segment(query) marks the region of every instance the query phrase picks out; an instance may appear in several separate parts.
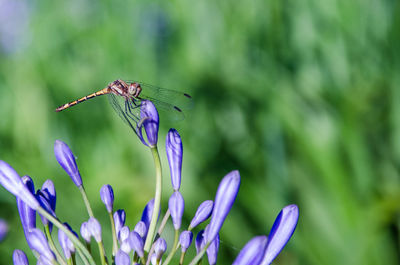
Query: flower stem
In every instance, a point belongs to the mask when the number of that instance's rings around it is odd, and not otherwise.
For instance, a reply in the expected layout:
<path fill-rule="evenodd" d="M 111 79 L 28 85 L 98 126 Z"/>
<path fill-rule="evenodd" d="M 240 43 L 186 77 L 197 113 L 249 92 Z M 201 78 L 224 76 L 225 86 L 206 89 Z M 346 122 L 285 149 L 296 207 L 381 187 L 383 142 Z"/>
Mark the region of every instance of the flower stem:
<path fill-rule="evenodd" d="M 177 246 L 178 246 L 179 238 L 179 230 L 175 230 L 175 234 L 173 247 L 172 247 L 170 252 L 168 256 L 165 261 L 164 263 L 163 261 L 163 265 L 166 265 L 170 263 L 168 262 L 170 262 L 172 258 L 175 254 L 178 249 Z"/>
<path fill-rule="evenodd" d="M 101 241 L 97 243 L 99 244 L 98 245 L 100 257 L 102 265 L 106 265 L 108 264 L 106 260 L 105 252 L 103 242 Z"/>
<path fill-rule="evenodd" d="M 51 249 L 55 254 L 58 262 L 63 265 L 67 265 L 66 261 L 65 261 L 56 247 L 50 233 L 49 225 L 45 225 L 44 227 L 46 236 L 49 243 L 49 246 Z"/>
<path fill-rule="evenodd" d="M 113 243 L 113 247 L 112 251 L 113 261 L 118 249 L 118 247 L 117 238 L 115 226 L 114 219 L 112 213 L 109 213 L 110 220 L 112 233 Z"/>
<path fill-rule="evenodd" d="M 82 257 L 83 260 L 87 259 L 89 264 L 94 265 L 96 265 L 95 261 L 91 255 L 79 239 L 68 229 L 55 217 L 49 213 L 43 208 L 39 206 L 36 210 L 43 216 L 47 219 L 64 232 L 73 243 L 77 249 L 78 248 L 84 255 Z"/>
<path fill-rule="evenodd" d="M 160 209 L 161 198 L 162 182 L 162 172 L 161 163 L 158 151 L 157 146 L 153 146 L 155 147 L 151 147 L 151 150 L 156 170 L 156 185 L 155 198 L 153 211 L 148 233 L 145 243 L 144 250 L 148 253 L 152 244 L 154 235 L 155 233 L 158 216 Z"/>
<path fill-rule="evenodd" d="M 207 249 L 210 244 L 211 243 L 207 243 L 204 247 L 195 257 L 190 263 L 189 265 L 196 265 L 198 263 L 205 253 Z"/>
<path fill-rule="evenodd" d="M 87 195 L 84 188 L 83 183 L 80 187 L 79 185 L 79 189 L 81 193 L 82 197 L 84 201 L 84 203 L 87 209 L 88 213 L 90 217 L 94 217 L 93 212 L 90 205 Z"/>

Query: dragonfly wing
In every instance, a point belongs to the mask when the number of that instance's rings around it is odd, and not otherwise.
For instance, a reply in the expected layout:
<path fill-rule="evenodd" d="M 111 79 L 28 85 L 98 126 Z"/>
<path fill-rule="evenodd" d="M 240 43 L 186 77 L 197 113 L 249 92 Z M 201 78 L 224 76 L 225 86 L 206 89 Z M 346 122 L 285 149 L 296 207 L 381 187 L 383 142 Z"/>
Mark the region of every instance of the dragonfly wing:
<path fill-rule="evenodd" d="M 176 106 L 170 104 L 163 101 L 158 100 L 158 99 L 145 96 L 139 98 L 147 100 L 152 101 L 155 106 L 156 106 L 157 110 L 165 112 L 165 113 L 170 120 L 175 121 L 180 121 L 184 119 L 184 114 L 180 108 Z"/>
<path fill-rule="evenodd" d="M 137 133 L 137 126 L 136 126 L 140 119 L 140 102 L 138 101 L 134 103 L 120 96 L 111 93 L 108 96 L 109 101 L 116 113 L 120 116 L 123 121 L 127 124 Z"/>

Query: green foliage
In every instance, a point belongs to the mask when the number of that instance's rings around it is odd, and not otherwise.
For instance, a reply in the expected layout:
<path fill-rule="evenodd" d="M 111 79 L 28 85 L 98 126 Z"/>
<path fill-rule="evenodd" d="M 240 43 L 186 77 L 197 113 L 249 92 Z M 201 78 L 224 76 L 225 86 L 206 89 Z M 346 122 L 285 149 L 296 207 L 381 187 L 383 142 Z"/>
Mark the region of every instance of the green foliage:
<path fill-rule="evenodd" d="M 139 80 L 159 86 L 184 91 L 193 96 L 195 104 L 183 122 L 173 123 L 161 116 L 160 142 L 166 191 L 170 188 L 164 144 L 166 132 L 171 126 L 179 130 L 183 140 L 184 151 L 182 192 L 186 202 L 185 218 L 188 224 L 200 202 L 214 197 L 218 182 L 231 170 L 238 169 L 242 177 L 242 185 L 235 205 L 222 230 L 219 264 L 229 264 L 248 240 L 256 235 L 267 234 L 281 208 L 294 202 L 300 209 L 299 224 L 291 241 L 275 262 L 279 264 L 399 264 L 400 180 L 398 171 L 400 160 L 400 96 L 399 1 L 346 1 L 342 0 L 270 1 L 187 1 L 177 0 L 155 3 L 144 1 L 43 1 L 30 2 L 28 31 L 22 48 L 14 53 L 0 52 L 0 159 L 5 160 L 21 174 L 29 174 L 38 188 L 48 177 L 54 181 L 58 193 L 57 214 L 77 231 L 82 221 L 87 219 L 77 190 L 56 161 L 53 154 L 54 139 L 64 140 L 73 150 L 95 213 L 105 229 L 108 219 L 98 193 L 103 184 L 113 185 L 116 198 L 116 208 L 125 208 L 129 225 L 133 227 L 139 218 L 143 207 L 153 195 L 154 171 L 150 153 L 113 111 L 105 97 L 99 97 L 59 113 L 53 112 L 57 106 L 99 90 L 117 78 Z M 13 248 L 27 249 L 13 198 L 3 188 L 0 192 L 0 216 L 9 221 L 11 231 L 5 241 L 0 244 L 0 264 L 10 264 Z M 164 210 L 170 193 L 164 192 Z M 105 238 L 106 246 L 111 247 L 111 238 Z"/>

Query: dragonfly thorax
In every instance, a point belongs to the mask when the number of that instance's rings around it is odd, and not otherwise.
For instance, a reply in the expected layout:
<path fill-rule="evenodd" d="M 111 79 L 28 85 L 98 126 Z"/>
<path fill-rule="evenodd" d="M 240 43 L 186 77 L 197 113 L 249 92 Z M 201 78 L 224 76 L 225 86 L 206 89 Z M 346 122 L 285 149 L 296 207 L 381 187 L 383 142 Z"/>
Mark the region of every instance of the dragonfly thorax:
<path fill-rule="evenodd" d="M 133 82 L 132 84 L 131 82 L 128 88 L 128 93 L 132 96 L 136 98 L 138 97 L 142 89 L 139 83 Z"/>
<path fill-rule="evenodd" d="M 110 84 L 109 87 L 114 94 L 125 97 L 125 98 L 138 97 L 141 91 L 141 85 L 135 82 L 131 83 L 128 83 L 122 80 L 116 80 Z"/>

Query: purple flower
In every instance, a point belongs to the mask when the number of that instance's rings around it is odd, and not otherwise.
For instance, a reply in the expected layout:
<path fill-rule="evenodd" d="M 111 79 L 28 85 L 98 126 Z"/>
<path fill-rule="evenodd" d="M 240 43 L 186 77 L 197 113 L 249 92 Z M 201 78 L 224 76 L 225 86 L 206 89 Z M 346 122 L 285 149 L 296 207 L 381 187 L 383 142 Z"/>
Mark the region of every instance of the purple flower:
<path fill-rule="evenodd" d="M 114 220 L 115 226 L 117 237 L 119 237 L 119 233 L 122 227 L 124 226 L 126 218 L 126 214 L 124 210 L 120 209 L 116 211 L 113 216 Z"/>
<path fill-rule="evenodd" d="M 199 231 L 199 232 L 196 237 L 195 244 L 197 254 L 202 250 L 205 245 L 204 234 L 204 230 L 203 230 Z"/>
<path fill-rule="evenodd" d="M 129 255 L 121 250 L 119 250 L 116 255 L 115 258 L 115 264 L 118 265 L 129 265 L 131 264 L 130 257 Z"/>
<path fill-rule="evenodd" d="M 171 180 L 174 191 L 178 191 L 180 189 L 181 181 L 182 160 L 183 152 L 182 141 L 180 136 L 176 129 L 170 129 L 167 135 L 166 142 L 166 151 L 170 169 Z"/>
<path fill-rule="evenodd" d="M 191 222 L 189 228 L 190 231 L 192 229 L 209 218 L 212 212 L 214 204 L 212 200 L 206 200 L 199 206 L 194 217 Z"/>
<path fill-rule="evenodd" d="M 46 258 L 47 260 L 51 261 L 55 260 L 55 257 L 52 251 L 51 251 L 46 238 L 42 231 L 36 228 L 33 228 L 28 234 L 28 241 L 30 248 L 31 248 L 36 251 L 42 256 Z"/>
<path fill-rule="evenodd" d="M 84 240 L 88 243 L 90 243 L 91 239 L 91 233 L 88 226 L 88 222 L 84 222 L 81 224 L 80 233 L 81 235 Z"/>
<path fill-rule="evenodd" d="M 242 249 L 232 265 L 256 265 L 260 264 L 266 249 L 268 240 L 267 236 L 256 236 L 247 243 Z"/>
<path fill-rule="evenodd" d="M 166 239 L 160 238 L 156 239 L 158 240 L 154 243 L 154 252 L 156 256 L 156 260 L 159 261 L 161 260 L 162 256 L 165 252 L 167 248 L 167 244 L 165 240 Z"/>
<path fill-rule="evenodd" d="M 184 231 L 180 234 L 179 241 L 181 245 L 182 252 L 186 252 L 186 251 L 190 246 L 192 242 L 193 237 L 193 233 L 190 231 Z"/>
<path fill-rule="evenodd" d="M 43 184 L 41 190 L 45 193 L 43 193 L 46 197 L 47 200 L 50 204 L 52 210 L 55 211 L 56 207 L 56 192 L 54 184 L 51 180 L 47 179 Z"/>
<path fill-rule="evenodd" d="M 159 118 L 157 110 L 152 102 L 148 100 L 143 100 L 141 104 L 140 115 L 141 120 L 138 126 L 137 132 L 139 137 L 143 144 L 149 147 L 154 147 L 157 145 L 158 137 L 159 122 Z M 143 126 L 147 136 L 148 144 L 144 138 L 142 132 Z"/>
<path fill-rule="evenodd" d="M 216 236 L 221 228 L 223 223 L 231 208 L 234 202 L 240 187 L 240 177 L 239 172 L 236 170 L 232 171 L 225 176 L 220 183 L 216 195 L 215 200 L 214 209 L 212 213 L 211 220 L 205 231 L 205 236 L 206 242 L 211 242 Z"/>
<path fill-rule="evenodd" d="M 95 239 L 97 243 L 100 243 L 102 241 L 102 237 L 101 232 L 102 234 L 101 226 L 97 219 L 93 217 L 90 217 L 88 221 L 88 228 L 91 234 Z"/>
<path fill-rule="evenodd" d="M 144 240 L 147 234 L 147 229 L 146 225 L 143 221 L 139 221 L 136 225 L 134 229 L 134 231 L 138 233 Z"/>
<path fill-rule="evenodd" d="M 130 230 L 128 226 L 123 226 L 120 231 L 119 234 L 119 240 L 122 242 L 126 240 L 130 235 Z"/>
<path fill-rule="evenodd" d="M 134 231 L 131 231 L 129 238 L 129 242 L 132 249 L 137 253 L 139 257 L 143 258 L 144 256 L 144 242 L 140 235 Z"/>
<path fill-rule="evenodd" d="M 42 208 L 43 208 L 49 213 L 54 216 L 56 216 L 51 206 L 49 201 L 47 199 L 50 195 L 45 191 L 38 190 L 36 194 L 36 196 Z M 39 214 L 41 218 L 43 225 L 47 226 L 48 224 L 51 233 L 52 230 L 52 223 L 49 222 L 45 217 L 40 214 Z"/>
<path fill-rule="evenodd" d="M 3 161 L 0 161 L 0 184 L 16 197 L 20 199 L 30 207 L 35 210 L 39 207 L 39 203 L 34 196 L 26 186 L 21 179 L 17 173 L 10 165 Z"/>
<path fill-rule="evenodd" d="M 172 220 L 175 230 L 179 230 L 180 226 L 181 226 L 181 222 L 184 210 L 184 200 L 182 196 L 179 191 L 175 191 L 171 196 L 169 200 L 169 208 L 171 215 Z"/>
<path fill-rule="evenodd" d="M 58 239 L 61 247 L 63 251 L 64 255 L 66 259 L 70 259 L 72 253 L 75 253 L 75 248 L 72 242 L 64 232 L 60 229 L 58 231 Z M 64 226 L 70 231 L 75 234 L 76 237 L 78 238 L 77 234 L 73 231 L 71 227 L 66 223 L 64 223 Z"/>
<path fill-rule="evenodd" d="M 5 220 L 1 219 L 0 220 L 0 242 L 4 239 L 7 234 L 9 229 L 8 226 L 7 222 Z"/>
<path fill-rule="evenodd" d="M 269 264 L 273 261 L 287 243 L 293 234 L 298 222 L 299 213 L 297 205 L 292 204 L 285 207 L 281 210 L 276 219 L 272 227 L 268 237 L 268 241 L 266 250 L 262 261 L 260 264 L 264 265 Z"/>
<path fill-rule="evenodd" d="M 26 255 L 22 250 L 16 249 L 13 253 L 13 264 L 16 265 L 29 265 L 29 263 Z"/>
<path fill-rule="evenodd" d="M 56 140 L 54 146 L 54 151 L 56 158 L 58 162 L 71 178 L 75 185 L 78 187 L 82 186 L 82 181 L 75 159 L 75 157 L 67 144 L 66 144 L 60 140 Z"/>
<path fill-rule="evenodd" d="M 17 206 L 25 236 L 29 245 L 28 237 L 28 233 L 34 228 L 36 228 L 36 211 L 27 205 L 24 201 L 17 197 Z M 27 188 L 33 195 L 34 192 L 34 184 L 32 180 L 29 176 L 23 176 L 21 179 L 24 184 Z"/>
<path fill-rule="evenodd" d="M 141 221 L 143 221 L 146 225 L 147 229 L 148 229 L 150 224 L 153 210 L 154 206 L 154 199 L 151 199 L 147 204 L 144 209 L 142 213 Z"/>
<path fill-rule="evenodd" d="M 218 233 L 217 235 L 214 239 L 210 244 L 206 251 L 208 259 L 210 265 L 215 265 L 217 261 L 218 252 L 219 248 L 220 239 Z"/>
<path fill-rule="evenodd" d="M 105 204 L 106 208 L 109 213 L 112 213 L 113 210 L 114 196 L 113 190 L 111 186 L 109 185 L 103 185 L 100 191 L 101 201 Z"/>

